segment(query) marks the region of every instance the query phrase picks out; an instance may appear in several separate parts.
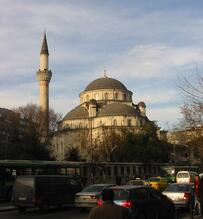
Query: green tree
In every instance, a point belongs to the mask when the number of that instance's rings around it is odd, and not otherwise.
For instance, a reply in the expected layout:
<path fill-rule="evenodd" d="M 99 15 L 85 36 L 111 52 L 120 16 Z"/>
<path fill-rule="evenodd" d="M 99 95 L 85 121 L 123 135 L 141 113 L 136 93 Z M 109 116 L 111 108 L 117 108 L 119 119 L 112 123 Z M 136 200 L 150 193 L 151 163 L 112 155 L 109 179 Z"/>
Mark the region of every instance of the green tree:
<path fill-rule="evenodd" d="M 157 128 L 155 124 L 153 123 L 149 123 L 144 126 L 142 132 L 136 134 L 132 132 L 126 132 L 122 140 L 121 147 L 120 147 L 116 150 L 115 151 L 112 157 L 113 161 L 128 162 L 168 162 L 169 160 L 170 148 L 170 144 L 164 141 L 159 139 L 157 135 Z"/>

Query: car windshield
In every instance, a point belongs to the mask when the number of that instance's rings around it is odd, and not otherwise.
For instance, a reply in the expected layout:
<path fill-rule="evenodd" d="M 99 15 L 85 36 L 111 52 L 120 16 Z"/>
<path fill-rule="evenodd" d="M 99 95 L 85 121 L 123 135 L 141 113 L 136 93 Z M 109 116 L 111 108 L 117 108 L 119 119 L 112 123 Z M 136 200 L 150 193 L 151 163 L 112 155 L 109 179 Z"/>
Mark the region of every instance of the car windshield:
<path fill-rule="evenodd" d="M 34 188 L 34 178 L 28 178 L 24 177 L 26 178 L 17 178 L 16 181 L 16 186 L 19 187 L 27 187 Z"/>
<path fill-rule="evenodd" d="M 178 176 L 176 177 L 181 178 L 188 178 L 188 173 L 178 173 Z"/>
<path fill-rule="evenodd" d="M 81 191 L 84 192 L 98 192 L 102 191 L 105 187 L 104 185 L 91 185 L 86 187 Z"/>
<path fill-rule="evenodd" d="M 129 198 L 129 191 L 121 189 L 117 189 L 115 190 L 114 191 L 114 200 L 125 200 Z"/>
<path fill-rule="evenodd" d="M 185 185 L 184 183 L 184 185 L 178 184 L 172 184 L 168 186 L 165 190 L 166 191 L 177 191 L 181 192 L 185 191 L 189 191 L 190 187 L 189 185 Z"/>
<path fill-rule="evenodd" d="M 154 177 L 147 179 L 148 182 L 160 182 L 160 178 Z"/>

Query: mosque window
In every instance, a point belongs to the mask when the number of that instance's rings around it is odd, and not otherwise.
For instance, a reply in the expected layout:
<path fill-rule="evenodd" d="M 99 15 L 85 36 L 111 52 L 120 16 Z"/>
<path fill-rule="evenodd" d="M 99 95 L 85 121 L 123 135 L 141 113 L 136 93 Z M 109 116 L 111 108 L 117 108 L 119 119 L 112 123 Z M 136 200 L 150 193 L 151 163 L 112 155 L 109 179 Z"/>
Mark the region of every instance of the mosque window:
<path fill-rule="evenodd" d="M 113 126 L 117 126 L 117 120 L 115 118 L 113 121 Z"/>
<path fill-rule="evenodd" d="M 108 93 L 105 93 L 105 99 L 106 101 L 109 97 Z"/>
<path fill-rule="evenodd" d="M 115 99 L 118 99 L 118 93 L 115 93 Z"/>
<path fill-rule="evenodd" d="M 131 119 L 128 119 L 127 121 L 127 125 L 130 126 L 131 126 Z"/>
<path fill-rule="evenodd" d="M 126 94 L 123 94 L 123 100 L 126 100 Z"/>
<path fill-rule="evenodd" d="M 82 123 L 80 121 L 79 126 L 79 128 L 82 128 Z"/>
<path fill-rule="evenodd" d="M 99 124 L 99 126 L 102 126 L 102 121 L 100 119 Z"/>
<path fill-rule="evenodd" d="M 86 95 L 86 101 L 89 101 L 89 95 Z"/>

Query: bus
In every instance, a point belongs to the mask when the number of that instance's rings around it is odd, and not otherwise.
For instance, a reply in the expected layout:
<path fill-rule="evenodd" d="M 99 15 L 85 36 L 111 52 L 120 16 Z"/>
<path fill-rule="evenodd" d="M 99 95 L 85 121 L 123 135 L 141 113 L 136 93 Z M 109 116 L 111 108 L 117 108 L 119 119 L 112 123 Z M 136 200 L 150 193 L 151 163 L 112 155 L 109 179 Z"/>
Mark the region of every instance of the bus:
<path fill-rule="evenodd" d="M 16 177 L 22 175 L 66 175 L 70 176 L 79 177 L 81 176 L 81 167 L 86 165 L 85 162 L 73 162 L 65 161 L 61 162 L 57 161 L 43 161 L 21 160 L 0 160 L 0 200 L 10 200 L 12 192 L 12 188 Z"/>

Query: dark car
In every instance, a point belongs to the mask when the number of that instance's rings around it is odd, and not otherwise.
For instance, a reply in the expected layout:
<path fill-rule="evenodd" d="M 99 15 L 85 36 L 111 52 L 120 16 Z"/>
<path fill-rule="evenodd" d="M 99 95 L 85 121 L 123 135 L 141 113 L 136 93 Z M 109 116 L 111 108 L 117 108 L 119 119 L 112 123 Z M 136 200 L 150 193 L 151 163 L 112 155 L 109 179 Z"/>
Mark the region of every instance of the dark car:
<path fill-rule="evenodd" d="M 165 195 L 173 201 L 176 207 L 186 208 L 189 209 L 190 207 L 190 203 L 193 207 L 194 204 L 195 192 L 194 184 L 192 183 L 173 183 L 175 184 L 170 184 L 163 192 L 164 196 Z"/>
<path fill-rule="evenodd" d="M 50 176 L 36 175 L 38 176 L 23 176 L 17 177 L 16 181 L 13 188 L 12 200 L 14 205 L 20 210 L 18 211 L 24 211 L 28 208 L 37 207 L 44 211 L 48 211 L 51 205 L 52 206 L 73 205 L 74 203 L 75 194 L 82 189 L 80 182 L 71 177 L 54 175 Z"/>
<path fill-rule="evenodd" d="M 171 219 L 175 218 L 175 208 L 173 202 L 165 196 L 160 193 L 160 192 L 153 188 L 148 186 L 137 186 L 123 185 L 125 186 L 120 186 L 112 187 L 111 189 L 113 190 L 114 194 L 114 203 L 121 206 L 128 208 L 132 218 L 137 219 Z M 102 201 L 100 198 L 98 201 L 98 205 L 102 205 Z"/>

